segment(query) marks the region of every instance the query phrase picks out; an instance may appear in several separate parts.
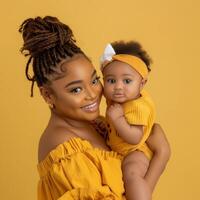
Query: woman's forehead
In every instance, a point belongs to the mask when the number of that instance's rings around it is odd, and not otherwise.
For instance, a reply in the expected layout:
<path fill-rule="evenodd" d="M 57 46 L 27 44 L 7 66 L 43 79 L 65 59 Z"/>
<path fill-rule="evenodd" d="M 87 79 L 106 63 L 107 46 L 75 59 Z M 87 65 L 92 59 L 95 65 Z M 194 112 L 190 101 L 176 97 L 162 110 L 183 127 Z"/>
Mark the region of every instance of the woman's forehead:
<path fill-rule="evenodd" d="M 82 56 L 83 57 L 78 57 L 75 59 L 73 59 L 69 61 L 62 63 L 62 65 L 60 67 L 62 72 L 66 74 L 67 75 L 80 75 L 81 77 L 81 74 L 88 74 L 90 72 L 92 73 L 94 70 L 94 68 L 91 62 L 86 58 Z"/>
<path fill-rule="evenodd" d="M 73 81 L 79 81 L 90 80 L 93 75 L 96 74 L 96 71 L 92 64 L 88 59 L 84 58 L 79 58 L 69 62 L 65 62 L 60 66 L 62 73 L 61 73 L 52 81 L 55 83 L 63 83 L 67 84 Z"/>

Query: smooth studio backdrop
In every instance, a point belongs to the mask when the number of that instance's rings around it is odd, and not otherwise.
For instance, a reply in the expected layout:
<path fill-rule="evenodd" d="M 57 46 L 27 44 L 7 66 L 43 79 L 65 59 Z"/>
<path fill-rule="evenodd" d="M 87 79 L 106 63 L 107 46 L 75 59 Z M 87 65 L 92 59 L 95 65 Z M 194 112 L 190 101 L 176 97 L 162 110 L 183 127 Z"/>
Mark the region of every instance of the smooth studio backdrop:
<path fill-rule="evenodd" d="M 40 95 L 36 86 L 34 90 L 34 98 L 30 98 L 30 92 L 31 84 L 25 79 L 25 65 L 27 61 L 19 52 L 22 42 L 18 29 L 24 19 L 31 17 L 50 15 L 56 16 L 63 22 L 69 25 L 73 30 L 78 43 L 92 60 L 95 66 L 99 67 L 99 57 L 107 43 L 117 40 L 139 40 L 154 60 L 147 88 L 154 98 L 157 110 L 157 121 L 160 122 L 166 133 L 172 147 L 172 156 L 165 172 L 159 182 L 154 193 L 154 200 L 177 200 L 200 199 L 199 181 L 200 177 L 200 133 L 199 128 L 200 108 L 199 104 L 200 100 L 199 88 L 200 84 L 200 10 L 200 4 L 198 0 L 158 0 L 148 1 L 142 0 L 138 1 L 134 0 L 52 0 L 8 0 L 1 2 L 0 13 L 0 58 L 1 63 L 0 70 L 0 125 L 1 129 L 0 144 L 0 199 L 5 200 L 17 199 L 22 200 L 35 200 L 36 196 L 38 176 L 37 169 L 37 149 L 39 138 L 47 123 L 50 111 Z M 102 113 L 106 110 L 104 101 L 101 107 Z"/>

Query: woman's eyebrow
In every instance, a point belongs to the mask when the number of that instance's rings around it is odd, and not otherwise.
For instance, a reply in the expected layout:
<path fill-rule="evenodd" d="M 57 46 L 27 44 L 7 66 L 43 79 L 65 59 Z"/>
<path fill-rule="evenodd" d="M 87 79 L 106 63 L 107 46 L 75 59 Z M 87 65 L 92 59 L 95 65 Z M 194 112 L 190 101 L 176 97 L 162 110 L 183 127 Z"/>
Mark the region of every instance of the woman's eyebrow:
<path fill-rule="evenodd" d="M 80 80 L 75 80 L 77 81 L 73 81 L 67 84 L 65 87 L 66 88 L 71 85 L 79 83 L 82 83 L 84 81 Z"/>
<path fill-rule="evenodd" d="M 91 76 L 92 77 L 96 74 L 96 70 L 94 70 Z"/>
<path fill-rule="evenodd" d="M 65 88 L 69 86 L 74 84 L 81 83 L 84 81 L 82 80 L 77 80 L 73 81 L 69 83 L 65 86 Z M 96 74 L 96 70 L 94 70 L 91 76 L 91 78 Z"/>

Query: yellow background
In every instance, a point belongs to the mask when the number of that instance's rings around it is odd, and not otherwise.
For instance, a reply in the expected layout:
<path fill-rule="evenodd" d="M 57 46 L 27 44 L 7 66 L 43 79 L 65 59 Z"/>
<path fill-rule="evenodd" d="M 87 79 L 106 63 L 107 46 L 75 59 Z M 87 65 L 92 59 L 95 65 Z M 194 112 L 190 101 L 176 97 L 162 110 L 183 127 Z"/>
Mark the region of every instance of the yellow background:
<path fill-rule="evenodd" d="M 22 42 L 21 35 L 17 32 L 19 26 L 24 19 L 31 17 L 50 15 L 56 16 L 62 21 L 71 26 L 80 45 L 92 59 L 94 64 L 98 68 L 98 59 L 107 42 L 121 39 L 128 40 L 134 39 L 140 41 L 154 60 L 153 69 L 147 87 L 154 98 L 158 114 L 157 119 L 162 125 L 170 142 L 172 150 L 172 156 L 165 172 L 162 176 L 154 193 L 154 200 L 177 200 L 200 199 L 200 158 L 200 137 L 199 126 L 200 108 L 199 104 L 200 100 L 199 88 L 200 84 L 200 9 L 200 4 L 198 0 L 155 0 L 151 1 L 137 0 L 68 0 L 9 0 L 1 2 L 0 13 L 0 62 L 0 122 L 1 126 L 0 147 L 0 199 L 5 200 L 9 199 L 30 200 L 35 200 L 38 177 L 36 166 L 37 162 L 37 148 L 39 137 L 46 125 L 49 115 L 49 110 L 35 87 L 35 97 L 30 99 L 30 84 L 26 79 L 24 74 L 26 59 L 19 52 Z M 102 113 L 106 107 L 102 105 Z"/>

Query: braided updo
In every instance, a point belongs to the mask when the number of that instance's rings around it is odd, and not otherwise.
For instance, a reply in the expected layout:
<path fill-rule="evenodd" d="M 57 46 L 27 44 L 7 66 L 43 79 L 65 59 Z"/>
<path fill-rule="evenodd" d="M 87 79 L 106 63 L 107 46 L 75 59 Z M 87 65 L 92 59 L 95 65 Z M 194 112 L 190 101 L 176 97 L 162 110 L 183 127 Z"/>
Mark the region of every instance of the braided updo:
<path fill-rule="evenodd" d="M 85 55 L 81 49 L 77 46 L 73 34 L 72 30 L 66 25 L 61 22 L 55 17 L 47 16 L 43 18 L 39 17 L 34 18 L 30 18 L 24 21 L 20 26 L 19 31 L 22 35 L 24 42 L 23 46 L 21 49 L 21 51 L 24 55 L 29 57 L 26 67 L 25 71 L 27 79 L 32 82 L 31 91 L 31 97 L 33 96 L 33 92 L 34 82 L 36 81 L 38 86 L 41 86 L 46 83 L 50 81 L 48 76 L 51 74 L 56 73 L 56 67 L 59 62 L 64 59 L 73 57 L 76 54 L 81 54 Z M 28 72 L 29 72 L 29 66 L 32 61 L 33 69 L 33 76 L 31 77 Z"/>

